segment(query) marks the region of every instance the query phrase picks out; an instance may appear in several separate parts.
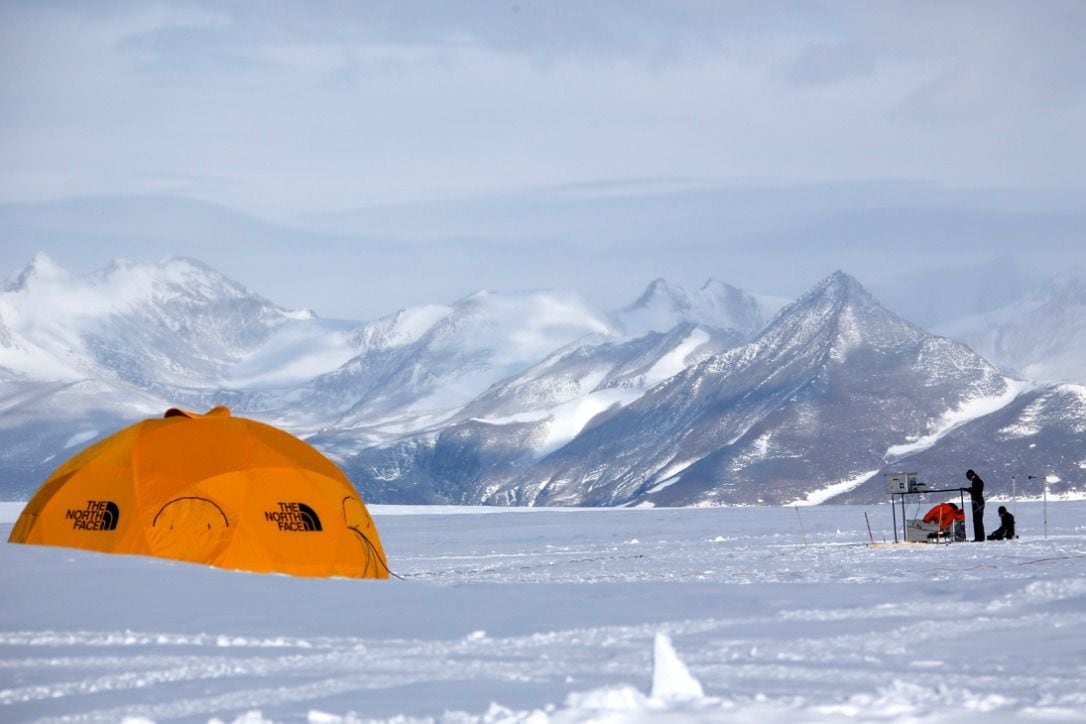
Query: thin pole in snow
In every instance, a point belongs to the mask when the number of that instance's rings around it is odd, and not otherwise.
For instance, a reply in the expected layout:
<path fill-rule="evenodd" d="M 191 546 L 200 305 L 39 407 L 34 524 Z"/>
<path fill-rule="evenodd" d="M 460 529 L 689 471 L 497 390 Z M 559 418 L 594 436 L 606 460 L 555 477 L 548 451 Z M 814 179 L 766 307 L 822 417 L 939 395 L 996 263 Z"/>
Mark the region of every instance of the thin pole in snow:
<path fill-rule="evenodd" d="M 907 527 L 906 512 L 905 493 L 901 493 L 900 496 L 901 500 L 902 520 L 903 529 L 902 532 L 902 541 L 907 543 L 908 541 Z"/>
<path fill-rule="evenodd" d="M 1027 480 L 1042 479 L 1043 485 L 1042 489 L 1043 493 L 1043 520 L 1044 538 L 1047 539 L 1047 498 L 1048 476 L 1036 476 L 1028 475 Z"/>
<path fill-rule="evenodd" d="M 799 519 L 799 523 L 804 546 L 807 547 L 807 541 L 801 515 L 800 516 L 799 506 L 794 506 L 797 514 L 797 518 Z"/>
<path fill-rule="evenodd" d="M 864 514 L 867 527 L 869 534 L 870 543 L 873 544 L 875 543 L 868 515 L 865 510 Z"/>

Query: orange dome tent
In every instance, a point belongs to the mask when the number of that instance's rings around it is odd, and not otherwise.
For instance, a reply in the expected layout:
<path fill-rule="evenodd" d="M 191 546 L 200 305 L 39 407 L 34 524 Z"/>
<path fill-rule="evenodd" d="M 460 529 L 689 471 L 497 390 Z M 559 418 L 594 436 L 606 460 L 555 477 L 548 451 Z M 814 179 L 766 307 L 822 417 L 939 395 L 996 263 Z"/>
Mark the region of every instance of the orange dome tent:
<path fill-rule="evenodd" d="M 232 416 L 226 407 L 217 407 L 202 415 L 171 408 L 162 419 L 149 419 L 122 430 L 79 453 L 54 472 L 28 503 L 12 530 L 9 542 L 74 547 L 106 552 L 157 556 L 233 569 L 317 577 L 388 578 L 389 568 L 376 528 L 361 498 L 340 469 L 313 447 L 286 432 L 252 420 Z"/>

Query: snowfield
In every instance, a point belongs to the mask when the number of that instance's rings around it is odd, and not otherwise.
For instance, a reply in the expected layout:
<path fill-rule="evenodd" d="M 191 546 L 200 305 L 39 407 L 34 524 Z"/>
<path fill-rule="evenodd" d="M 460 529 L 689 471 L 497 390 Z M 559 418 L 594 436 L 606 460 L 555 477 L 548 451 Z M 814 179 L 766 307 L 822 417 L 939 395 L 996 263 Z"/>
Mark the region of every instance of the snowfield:
<path fill-rule="evenodd" d="M 1046 540 L 1041 502 L 1014 504 L 1021 540 L 980 544 L 868 546 L 867 511 L 877 540 L 893 539 L 889 504 L 853 507 L 573 510 L 372 507 L 392 565 L 403 581 L 316 580 L 223 571 L 175 562 L 33 546 L 0 545 L 0 721 L 92 721 L 529 722 L 737 722 L 1084 721 L 1086 712 L 1086 502 L 1048 502 Z M 0 531 L 6 538 L 20 506 L 0 505 Z M 989 504 L 987 523 L 994 528 L 996 504 Z M 921 515 L 935 500 L 908 509 Z"/>

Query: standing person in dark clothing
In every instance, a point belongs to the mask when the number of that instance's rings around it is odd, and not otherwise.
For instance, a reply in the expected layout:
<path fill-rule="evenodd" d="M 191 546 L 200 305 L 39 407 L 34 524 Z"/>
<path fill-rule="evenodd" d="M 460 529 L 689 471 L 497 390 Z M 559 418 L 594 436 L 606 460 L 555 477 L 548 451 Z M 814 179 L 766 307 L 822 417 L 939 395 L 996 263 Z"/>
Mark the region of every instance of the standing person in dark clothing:
<path fill-rule="evenodd" d="M 988 536 L 988 540 L 996 540 L 1013 539 L 1016 537 L 1014 516 L 1008 512 L 1004 506 L 999 506 L 998 511 L 1001 523 L 998 529 Z"/>
<path fill-rule="evenodd" d="M 966 471 L 966 478 L 971 482 L 971 487 L 961 489 L 970 493 L 972 508 L 972 517 L 974 533 L 974 542 L 981 542 L 985 541 L 984 527 L 983 522 L 984 505 L 983 491 L 985 482 L 971 469 Z"/>

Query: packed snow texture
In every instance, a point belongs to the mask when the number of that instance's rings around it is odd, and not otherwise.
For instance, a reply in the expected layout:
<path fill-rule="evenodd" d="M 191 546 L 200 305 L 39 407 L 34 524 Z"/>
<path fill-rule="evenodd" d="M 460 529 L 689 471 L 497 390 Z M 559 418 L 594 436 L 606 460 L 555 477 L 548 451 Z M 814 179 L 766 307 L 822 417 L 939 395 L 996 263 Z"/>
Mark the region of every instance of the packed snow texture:
<path fill-rule="evenodd" d="M 565 510 L 373 507 L 397 581 L 319 580 L 232 572 L 156 559 L 106 555 L 68 549 L 13 545 L 0 546 L 0 721 L 184 721 L 606 722 L 1083 721 L 1086 711 L 1086 502 L 1011 503 L 1022 538 L 1002 543 L 894 546 L 888 504 L 863 507 Z M 0 532 L 6 536 L 19 506 L 0 506 Z M 938 499 L 929 495 L 906 511 L 917 518 Z M 880 545 L 870 547 L 865 511 Z"/>

